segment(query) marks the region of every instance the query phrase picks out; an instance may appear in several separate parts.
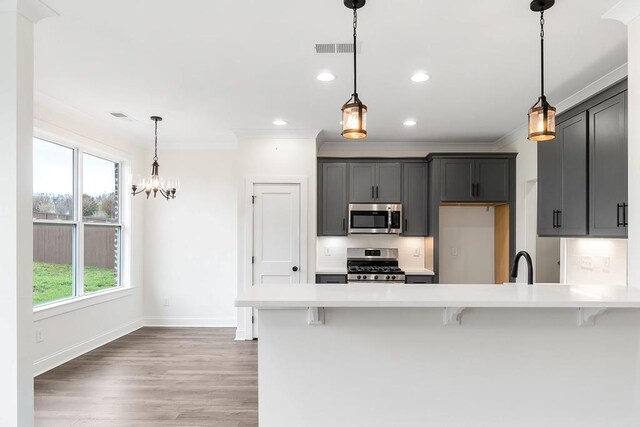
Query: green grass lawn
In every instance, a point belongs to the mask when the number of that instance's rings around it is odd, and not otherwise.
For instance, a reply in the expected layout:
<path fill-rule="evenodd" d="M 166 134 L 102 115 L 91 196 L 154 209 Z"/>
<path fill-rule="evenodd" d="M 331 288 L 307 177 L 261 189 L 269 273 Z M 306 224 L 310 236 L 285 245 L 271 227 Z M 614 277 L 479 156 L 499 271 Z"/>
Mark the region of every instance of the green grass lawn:
<path fill-rule="evenodd" d="M 33 262 L 33 304 L 36 305 L 61 299 L 71 297 L 72 295 L 72 266 L 69 264 L 55 264 L 51 263 Z M 84 282 L 85 290 L 85 294 L 111 288 L 115 285 L 114 270 L 110 268 L 85 267 Z"/>

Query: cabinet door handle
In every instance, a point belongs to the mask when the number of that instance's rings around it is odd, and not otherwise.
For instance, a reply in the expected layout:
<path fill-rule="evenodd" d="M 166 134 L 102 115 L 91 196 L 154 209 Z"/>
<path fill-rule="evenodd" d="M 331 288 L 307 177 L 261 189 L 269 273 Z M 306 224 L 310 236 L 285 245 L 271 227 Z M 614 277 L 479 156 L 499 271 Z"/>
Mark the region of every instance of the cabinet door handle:
<path fill-rule="evenodd" d="M 553 228 L 557 228 L 557 210 L 553 210 Z"/>
<path fill-rule="evenodd" d="M 471 185 L 471 197 L 475 197 L 475 185 L 473 182 Z"/>
<path fill-rule="evenodd" d="M 626 228 L 628 226 L 627 215 L 627 211 L 628 205 L 627 203 L 623 203 L 623 224 Z"/>
<path fill-rule="evenodd" d="M 562 212 L 563 211 L 559 210 L 557 212 L 557 228 L 561 228 L 562 226 L 561 216 Z"/>
<path fill-rule="evenodd" d="M 371 188 L 371 198 L 374 199 L 375 197 L 375 188 L 373 185 Z"/>
<path fill-rule="evenodd" d="M 409 231 L 408 230 L 408 222 L 406 218 L 404 220 L 404 228 L 403 232 Z"/>
<path fill-rule="evenodd" d="M 342 220 L 342 230 L 345 231 L 346 229 L 346 220 L 344 217 Z"/>
<path fill-rule="evenodd" d="M 378 199 L 379 197 L 379 187 L 377 186 L 376 185 L 375 190 L 376 195 L 375 198 Z"/>
<path fill-rule="evenodd" d="M 623 204 L 619 203 L 617 205 L 617 227 L 619 227 L 623 226 L 623 222 L 621 222 L 620 217 L 620 210 L 621 208 L 624 209 Z"/>

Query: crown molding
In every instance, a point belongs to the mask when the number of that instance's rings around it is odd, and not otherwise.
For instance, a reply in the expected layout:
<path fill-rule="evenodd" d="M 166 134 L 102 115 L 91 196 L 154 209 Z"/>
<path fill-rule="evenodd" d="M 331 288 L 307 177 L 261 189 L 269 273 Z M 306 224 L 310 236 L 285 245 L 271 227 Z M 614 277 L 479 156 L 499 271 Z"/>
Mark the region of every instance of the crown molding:
<path fill-rule="evenodd" d="M 41 20 L 49 17 L 60 16 L 56 11 L 41 0 L 0 0 L 0 13 L 12 12 L 21 15 L 33 23 L 36 23 Z"/>
<path fill-rule="evenodd" d="M 626 25 L 628 25 L 637 18 L 640 17 L 640 1 L 636 0 L 622 0 L 614 6 L 601 17 L 604 19 L 609 19 L 616 20 Z"/>
<path fill-rule="evenodd" d="M 316 140 L 318 137 L 321 131 L 320 129 L 281 129 L 277 130 L 269 129 L 233 129 L 232 131 L 236 136 L 238 140 L 243 139 L 312 139 Z"/>
<path fill-rule="evenodd" d="M 325 152 L 365 152 L 369 153 L 373 151 L 388 153 L 421 152 L 425 154 L 435 151 L 495 151 L 495 142 L 480 142 L 476 143 L 464 142 L 370 142 L 364 141 L 360 142 L 342 141 L 327 141 L 320 144 L 318 151 L 319 155 Z"/>

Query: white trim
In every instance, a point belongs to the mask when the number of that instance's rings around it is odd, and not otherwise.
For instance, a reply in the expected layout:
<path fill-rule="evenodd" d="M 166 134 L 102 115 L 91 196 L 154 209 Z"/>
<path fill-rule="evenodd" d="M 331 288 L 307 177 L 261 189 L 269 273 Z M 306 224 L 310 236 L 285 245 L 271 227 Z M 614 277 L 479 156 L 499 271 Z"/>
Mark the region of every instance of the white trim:
<path fill-rule="evenodd" d="M 204 327 L 227 328 L 237 328 L 237 322 L 235 318 L 213 318 L 206 317 L 202 318 L 194 317 L 169 317 L 153 316 L 144 318 L 144 326 L 151 327 Z"/>
<path fill-rule="evenodd" d="M 141 319 L 124 324 L 108 331 L 95 336 L 82 342 L 75 344 L 35 361 L 33 367 L 34 377 L 48 371 L 69 361 L 101 346 L 130 333 L 142 327 L 144 322 Z"/>
<path fill-rule="evenodd" d="M 361 156 L 360 152 L 368 153 L 372 152 L 397 153 L 401 155 L 405 152 L 409 153 L 418 152 L 424 153 L 425 157 L 429 152 L 444 151 L 468 151 L 472 152 L 483 151 L 494 151 L 496 146 L 496 141 L 475 142 L 365 142 L 337 141 L 327 141 L 319 143 L 318 154 L 321 156 L 328 152 L 354 152 Z"/>
<path fill-rule="evenodd" d="M 118 287 L 118 288 L 106 290 L 82 296 L 83 297 L 75 297 L 34 307 L 33 320 L 35 322 L 52 317 L 57 316 L 74 311 L 83 309 L 91 306 L 126 297 L 133 296 L 133 288 L 129 287 Z"/>
<path fill-rule="evenodd" d="M 300 271 L 306 273 L 307 280 L 311 280 L 312 275 L 308 265 L 308 212 L 309 206 L 308 177 L 303 175 L 275 176 L 248 176 L 245 180 L 244 204 L 245 212 L 243 224 L 245 231 L 244 244 L 241 250 L 242 256 L 240 262 L 241 267 L 244 272 L 244 281 L 238 281 L 237 296 L 252 287 L 253 277 L 251 259 L 253 248 L 253 205 L 251 200 L 254 184 L 296 184 L 300 186 Z M 253 313 L 251 308 L 238 308 L 239 314 L 244 321 L 243 335 L 245 340 L 250 340 L 254 339 L 252 317 Z M 240 328 L 235 335 L 240 336 Z M 300 282 L 304 282 L 302 276 Z"/>
<path fill-rule="evenodd" d="M 244 328 L 238 328 L 240 327 L 236 328 L 236 335 L 234 340 L 239 341 L 243 341 L 247 340 L 246 335 L 245 337 L 246 332 Z"/>

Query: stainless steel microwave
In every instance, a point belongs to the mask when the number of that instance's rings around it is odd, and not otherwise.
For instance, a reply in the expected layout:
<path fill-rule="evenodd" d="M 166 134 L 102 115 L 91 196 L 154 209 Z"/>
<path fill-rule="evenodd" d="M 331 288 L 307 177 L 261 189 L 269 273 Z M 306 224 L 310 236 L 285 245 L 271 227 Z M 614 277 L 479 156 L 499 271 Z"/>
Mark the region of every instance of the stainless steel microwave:
<path fill-rule="evenodd" d="M 349 204 L 349 233 L 354 234 L 400 234 L 402 231 L 402 204 Z"/>

